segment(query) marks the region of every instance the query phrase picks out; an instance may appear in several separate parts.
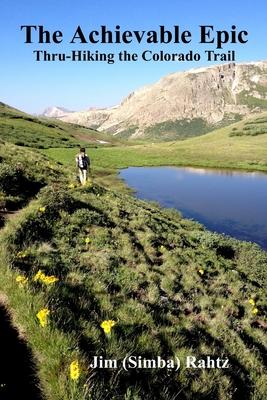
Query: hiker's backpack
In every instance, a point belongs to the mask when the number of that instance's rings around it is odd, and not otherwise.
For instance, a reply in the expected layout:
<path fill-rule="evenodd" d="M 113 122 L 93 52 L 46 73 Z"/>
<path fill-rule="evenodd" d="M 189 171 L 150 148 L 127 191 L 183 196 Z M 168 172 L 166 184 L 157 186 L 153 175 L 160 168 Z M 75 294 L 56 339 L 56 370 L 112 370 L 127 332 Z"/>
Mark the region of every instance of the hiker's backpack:
<path fill-rule="evenodd" d="M 83 156 L 80 156 L 79 154 L 78 161 L 78 165 L 80 169 L 87 169 L 89 165 L 89 159 L 87 155 Z"/>

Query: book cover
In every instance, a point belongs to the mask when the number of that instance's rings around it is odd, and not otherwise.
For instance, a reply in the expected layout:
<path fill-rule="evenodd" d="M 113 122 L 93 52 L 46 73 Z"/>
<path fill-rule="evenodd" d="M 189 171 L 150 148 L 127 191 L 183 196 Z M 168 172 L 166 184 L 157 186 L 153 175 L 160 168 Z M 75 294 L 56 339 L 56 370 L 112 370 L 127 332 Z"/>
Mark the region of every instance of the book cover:
<path fill-rule="evenodd" d="M 267 111 L 266 4 L 265 0 L 247 1 L 137 1 L 133 2 L 93 0 L 64 1 L 0 0 L 0 303 L 0 400 L 262 400 L 267 398 L 266 357 L 267 177 Z"/>

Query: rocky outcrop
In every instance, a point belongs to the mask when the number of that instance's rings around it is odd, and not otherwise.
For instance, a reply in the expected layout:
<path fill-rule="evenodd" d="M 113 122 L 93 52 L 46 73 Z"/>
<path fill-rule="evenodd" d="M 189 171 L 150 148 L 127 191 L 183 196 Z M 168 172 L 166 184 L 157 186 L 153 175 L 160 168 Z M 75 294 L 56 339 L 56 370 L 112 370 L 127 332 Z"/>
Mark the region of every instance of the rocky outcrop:
<path fill-rule="evenodd" d="M 147 128 L 168 121 L 180 121 L 198 119 L 202 119 L 208 124 L 217 124 L 230 114 L 245 115 L 249 113 L 261 111 L 267 104 L 267 61 L 257 62 L 238 64 L 233 63 L 189 70 L 185 72 L 179 72 L 168 75 L 154 84 L 146 86 L 133 92 L 123 100 L 119 106 L 105 109 L 91 109 L 80 112 L 68 113 L 58 117 L 64 121 L 81 124 L 114 134 L 130 132 L 132 137 L 142 136 Z"/>

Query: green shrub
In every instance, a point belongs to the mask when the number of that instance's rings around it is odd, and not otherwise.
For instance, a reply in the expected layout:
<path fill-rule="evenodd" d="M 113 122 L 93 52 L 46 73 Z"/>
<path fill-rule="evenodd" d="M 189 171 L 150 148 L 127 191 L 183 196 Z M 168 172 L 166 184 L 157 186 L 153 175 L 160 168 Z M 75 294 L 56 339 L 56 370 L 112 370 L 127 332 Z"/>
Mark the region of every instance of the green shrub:
<path fill-rule="evenodd" d="M 34 213 L 29 214 L 25 220 L 19 225 L 11 241 L 15 244 L 21 249 L 26 246 L 30 243 L 37 242 L 42 242 L 47 240 L 51 237 L 52 231 L 52 225 L 45 214 L 33 212 Z"/>
<path fill-rule="evenodd" d="M 46 216 L 54 217 L 58 215 L 60 210 L 63 210 L 67 212 L 70 212 L 74 209 L 75 201 L 71 195 L 63 188 L 58 185 L 54 184 L 55 185 L 48 186 L 41 190 L 39 198 L 41 199 L 43 206 L 47 207 Z"/>
<path fill-rule="evenodd" d="M 23 173 L 23 170 L 16 166 L 12 166 L 4 163 L 0 165 L 0 190 L 7 194 L 15 195 L 20 193 L 22 190 L 26 179 Z"/>
<path fill-rule="evenodd" d="M 72 216 L 70 222 L 74 225 L 80 227 L 87 225 L 97 225 L 102 226 L 106 225 L 106 219 L 104 215 L 97 212 L 97 211 L 86 209 L 80 209 L 76 211 L 75 211 Z"/>

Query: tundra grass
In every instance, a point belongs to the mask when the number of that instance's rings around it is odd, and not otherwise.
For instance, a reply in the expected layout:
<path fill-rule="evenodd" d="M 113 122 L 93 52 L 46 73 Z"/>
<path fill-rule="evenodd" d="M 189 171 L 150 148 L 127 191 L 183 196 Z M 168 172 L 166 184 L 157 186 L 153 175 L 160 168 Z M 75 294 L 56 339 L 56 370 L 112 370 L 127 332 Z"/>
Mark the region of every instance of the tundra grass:
<path fill-rule="evenodd" d="M 114 170 L 131 166 L 153 166 L 166 165 L 189 166 L 198 166 L 214 168 L 228 168 L 237 169 L 267 171 L 267 133 L 256 136 L 252 135 L 246 135 L 245 128 L 249 126 L 248 123 L 252 122 L 253 126 L 257 125 L 259 116 L 236 123 L 230 126 L 217 130 L 205 135 L 180 142 L 156 143 L 138 145 L 134 146 L 90 149 L 89 153 L 92 160 L 92 166 L 95 171 L 99 169 L 104 170 Z M 71 149 L 54 148 L 45 150 L 45 154 L 52 158 L 61 162 L 67 166 L 73 165 L 75 152 Z M 233 136 L 234 129 L 245 133 L 243 135 Z M 267 114 L 263 113 L 261 118 L 266 118 Z"/>

